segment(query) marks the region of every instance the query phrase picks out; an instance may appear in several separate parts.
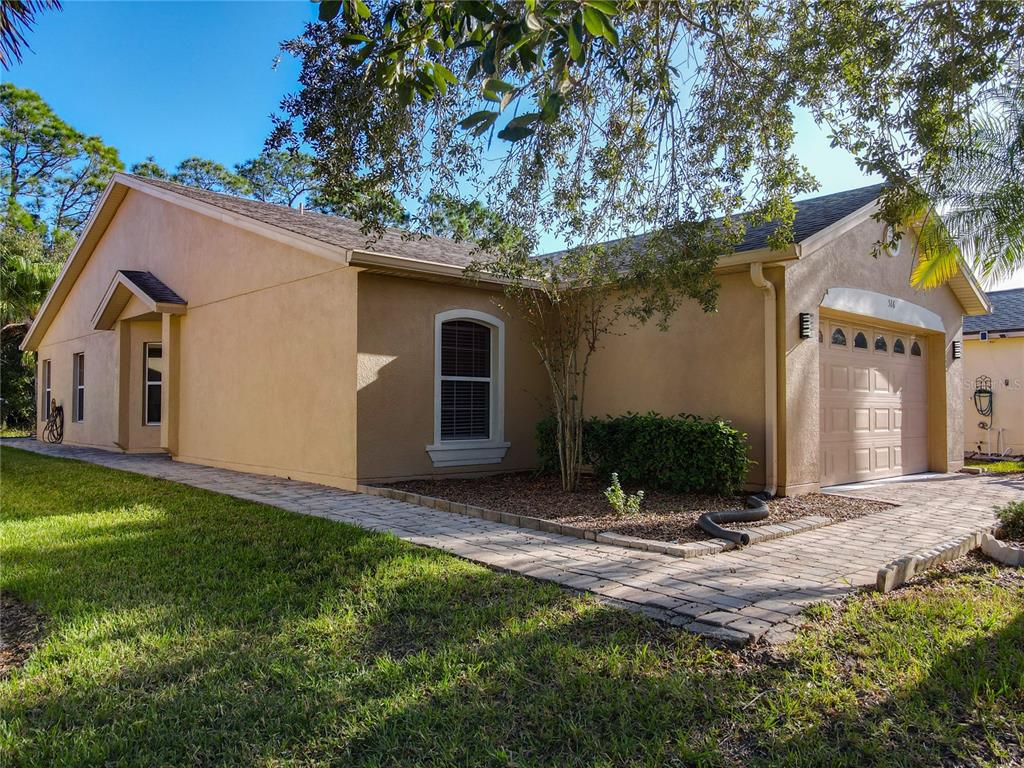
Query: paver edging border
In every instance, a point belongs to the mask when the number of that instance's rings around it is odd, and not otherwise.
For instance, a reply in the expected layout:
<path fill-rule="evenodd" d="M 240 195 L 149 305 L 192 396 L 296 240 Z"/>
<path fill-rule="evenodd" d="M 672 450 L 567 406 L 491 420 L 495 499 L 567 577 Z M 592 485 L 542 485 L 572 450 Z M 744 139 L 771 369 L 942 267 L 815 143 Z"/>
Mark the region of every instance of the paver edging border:
<path fill-rule="evenodd" d="M 357 492 L 415 504 L 445 512 L 464 515 L 499 523 L 582 539 L 615 546 L 657 553 L 680 558 L 691 558 L 722 553 L 737 548 L 734 542 L 716 538 L 679 544 L 624 535 L 612 532 L 601 532 L 563 524 L 547 519 L 504 512 L 381 486 L 357 485 Z M 822 516 L 810 515 L 785 522 L 750 528 L 750 545 L 793 535 L 829 525 L 834 521 Z"/>
<path fill-rule="evenodd" d="M 876 590 L 884 594 L 904 584 L 915 576 L 935 566 L 963 557 L 969 552 L 980 547 L 985 536 L 991 535 L 997 526 L 990 526 L 966 535 L 955 538 L 925 550 L 920 550 L 893 561 L 879 569 L 876 580 Z"/>
<path fill-rule="evenodd" d="M 981 549 L 989 557 L 1007 566 L 1024 567 L 1024 547 L 1014 543 L 1002 541 L 991 533 L 984 533 L 981 539 Z"/>

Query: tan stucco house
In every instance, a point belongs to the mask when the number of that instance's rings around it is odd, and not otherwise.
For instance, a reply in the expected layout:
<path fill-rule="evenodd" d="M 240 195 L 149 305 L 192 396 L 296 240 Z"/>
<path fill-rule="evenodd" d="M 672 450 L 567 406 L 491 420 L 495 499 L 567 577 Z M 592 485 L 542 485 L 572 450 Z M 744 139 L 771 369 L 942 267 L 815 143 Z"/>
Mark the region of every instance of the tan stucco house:
<path fill-rule="evenodd" d="M 988 292 L 993 309 L 990 315 L 965 318 L 964 329 L 965 401 L 965 452 L 970 453 L 1024 456 L 1024 288 Z"/>
<path fill-rule="evenodd" d="M 65 442 L 127 452 L 166 451 L 177 460 L 308 480 L 341 487 L 430 475 L 523 470 L 535 467 L 534 427 L 545 412 L 547 382 L 520 322 L 497 307 L 500 286 L 462 279 L 472 247 L 443 239 L 408 239 L 393 231 L 370 243 L 351 221 L 118 173 L 109 185 L 25 339 L 24 347 L 37 353 L 41 420 L 52 399 L 66 408 Z M 611 337 L 595 358 L 588 388 L 589 408 L 596 415 L 650 410 L 723 417 L 749 434 L 754 465 L 748 484 L 794 495 L 834 483 L 961 467 L 964 441 L 963 361 L 954 355 L 964 316 L 989 312 L 987 300 L 969 274 L 959 274 L 945 287 L 926 293 L 911 289 L 912 236 L 894 254 L 871 256 L 883 226 L 873 218 L 879 186 L 799 202 L 793 246 L 773 252 L 766 245 L 770 227 L 753 228 L 737 252 L 719 260 L 720 305 L 712 315 L 685 305 L 665 333 L 652 326 Z"/>

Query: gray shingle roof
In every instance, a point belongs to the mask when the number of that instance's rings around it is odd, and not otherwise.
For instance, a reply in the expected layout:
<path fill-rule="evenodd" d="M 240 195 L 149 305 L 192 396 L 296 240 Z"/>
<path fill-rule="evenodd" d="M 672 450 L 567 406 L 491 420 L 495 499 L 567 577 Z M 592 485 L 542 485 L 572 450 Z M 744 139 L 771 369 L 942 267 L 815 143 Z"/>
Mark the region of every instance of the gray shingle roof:
<path fill-rule="evenodd" d="M 797 211 L 793 225 L 793 241 L 799 243 L 874 201 L 882 192 L 884 185 L 880 183 L 851 190 L 816 197 L 796 202 Z M 749 228 L 741 244 L 737 247 L 736 251 L 748 251 L 766 247 L 769 237 L 779 225 L 776 221 Z"/>
<path fill-rule="evenodd" d="M 133 176 L 140 181 L 334 246 L 401 257 L 465 268 L 476 256 L 476 244 L 429 236 L 420 236 L 389 227 L 380 237 L 362 233 L 359 223 L 342 217 L 326 215 L 209 191 L 162 180 Z M 872 202 L 881 192 L 883 184 L 877 184 L 813 198 L 796 202 L 797 210 L 793 226 L 794 240 L 798 243 Z M 765 247 L 769 237 L 779 224 L 769 223 L 749 228 L 736 251 L 747 251 Z M 637 242 L 646 236 L 639 235 Z"/>
<path fill-rule="evenodd" d="M 876 200 L 884 188 L 884 184 L 880 183 L 852 190 L 816 197 L 794 202 L 797 209 L 793 224 L 793 238 L 795 243 L 799 243 Z M 748 228 L 745 232 L 743 241 L 736 247 L 735 252 L 745 252 L 767 247 L 769 238 L 778 226 L 778 222 L 770 222 Z M 629 240 L 629 247 L 639 247 L 649 234 L 640 234 Z M 608 245 L 622 245 L 627 239 L 609 241 Z M 565 251 L 560 251 L 549 255 L 557 260 Z"/>
<path fill-rule="evenodd" d="M 187 305 L 186 301 L 150 272 L 134 270 L 118 270 L 122 274 L 155 302 Z"/>
<path fill-rule="evenodd" d="M 143 182 L 291 232 L 311 238 L 326 244 L 354 250 L 359 250 L 460 267 L 465 267 L 473 261 L 476 247 L 473 243 L 455 241 L 443 238 L 406 233 L 390 227 L 378 238 L 375 233 L 363 234 L 359 223 L 349 219 L 288 207 L 210 191 L 162 180 L 136 176 L 131 177 Z"/>
<path fill-rule="evenodd" d="M 986 292 L 993 308 L 992 314 L 977 316 L 965 316 L 964 321 L 964 333 L 977 333 L 981 331 L 1000 332 L 1024 331 L 1024 289 L 1012 289 L 1008 290 Z"/>

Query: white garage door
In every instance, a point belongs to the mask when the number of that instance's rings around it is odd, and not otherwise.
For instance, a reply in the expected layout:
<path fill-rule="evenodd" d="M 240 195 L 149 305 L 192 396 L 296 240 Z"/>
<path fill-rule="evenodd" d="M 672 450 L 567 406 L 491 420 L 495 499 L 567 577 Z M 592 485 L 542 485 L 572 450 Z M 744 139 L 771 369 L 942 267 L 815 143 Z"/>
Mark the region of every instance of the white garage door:
<path fill-rule="evenodd" d="M 927 471 L 927 386 L 924 342 L 909 334 L 863 325 L 821 318 L 820 395 L 821 482 L 823 486 Z"/>

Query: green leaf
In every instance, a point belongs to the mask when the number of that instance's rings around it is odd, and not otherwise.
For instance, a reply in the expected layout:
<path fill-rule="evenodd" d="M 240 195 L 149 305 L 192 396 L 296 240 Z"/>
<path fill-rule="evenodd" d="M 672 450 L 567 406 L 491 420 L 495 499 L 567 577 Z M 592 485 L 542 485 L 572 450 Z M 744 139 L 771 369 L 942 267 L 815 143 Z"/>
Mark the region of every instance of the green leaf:
<path fill-rule="evenodd" d="M 584 22 L 587 30 L 593 35 L 597 37 L 602 37 L 617 46 L 619 41 L 618 34 L 614 27 L 606 16 L 600 11 L 591 7 L 584 7 L 582 11 Z"/>
<path fill-rule="evenodd" d="M 409 106 L 412 102 L 413 96 L 413 89 L 411 84 L 407 81 L 403 81 L 397 85 L 397 91 L 400 105 L 404 108 Z"/>
<path fill-rule="evenodd" d="M 370 18 L 371 14 L 370 10 L 363 0 L 352 0 L 354 10 L 357 16 L 364 19 Z"/>
<path fill-rule="evenodd" d="M 527 29 L 533 31 L 541 31 L 544 27 L 543 21 L 536 13 L 530 12 L 525 18 L 525 24 Z"/>
<path fill-rule="evenodd" d="M 370 38 L 365 35 L 356 33 L 350 33 L 341 37 L 338 42 L 342 45 L 347 46 L 362 44 L 371 42 Z"/>
<path fill-rule="evenodd" d="M 582 40 L 583 36 L 582 19 L 581 14 L 577 12 L 568 26 L 567 31 L 567 36 L 570 52 L 570 57 L 574 62 L 583 64 L 583 51 Z"/>
<path fill-rule="evenodd" d="M 426 43 L 431 52 L 438 54 L 442 53 L 446 50 L 444 44 L 440 41 L 434 38 L 429 38 Z"/>
<path fill-rule="evenodd" d="M 487 78 L 483 83 L 482 90 L 492 92 L 509 92 L 514 90 L 514 86 L 504 81 L 497 78 Z"/>
<path fill-rule="evenodd" d="M 613 0 L 584 0 L 584 6 L 592 8 L 607 16 L 613 16 L 619 13 L 618 3 Z"/>
<path fill-rule="evenodd" d="M 322 0 L 319 4 L 318 15 L 319 20 L 325 22 L 331 21 L 338 15 L 342 8 L 342 4 L 340 0 Z"/>
<path fill-rule="evenodd" d="M 478 0 L 462 0 L 461 5 L 469 15 L 483 22 L 490 22 L 494 20 L 494 15 L 485 3 Z"/>
<path fill-rule="evenodd" d="M 542 105 L 541 114 L 541 118 L 546 122 L 552 122 L 558 115 L 564 103 L 564 98 L 559 92 L 553 92 L 547 96 Z"/>
<path fill-rule="evenodd" d="M 519 127 L 528 126 L 541 119 L 541 112 L 532 112 L 530 113 L 525 113 L 510 120 L 507 127 Z"/>
<path fill-rule="evenodd" d="M 534 130 L 531 128 L 523 126 L 512 126 L 511 123 L 498 133 L 498 138 L 506 141 L 513 142 L 519 141 L 533 134 Z"/>
<path fill-rule="evenodd" d="M 433 74 L 436 81 L 440 76 L 441 80 L 453 85 L 459 83 L 458 79 L 448 68 L 443 65 L 438 63 L 433 63 Z"/>
<path fill-rule="evenodd" d="M 473 136 L 478 137 L 480 136 L 488 130 L 491 129 L 499 114 L 495 112 L 486 120 L 481 122 L 472 132 Z"/>
<path fill-rule="evenodd" d="M 486 125 L 488 128 L 497 119 L 499 112 L 488 110 L 481 110 L 464 119 L 459 123 L 459 127 L 466 130 L 477 128 L 481 125 Z"/>
<path fill-rule="evenodd" d="M 593 36 L 601 36 L 604 28 L 602 21 L 603 16 L 600 12 L 591 7 L 585 6 L 582 10 L 582 14 L 585 27 Z"/>

